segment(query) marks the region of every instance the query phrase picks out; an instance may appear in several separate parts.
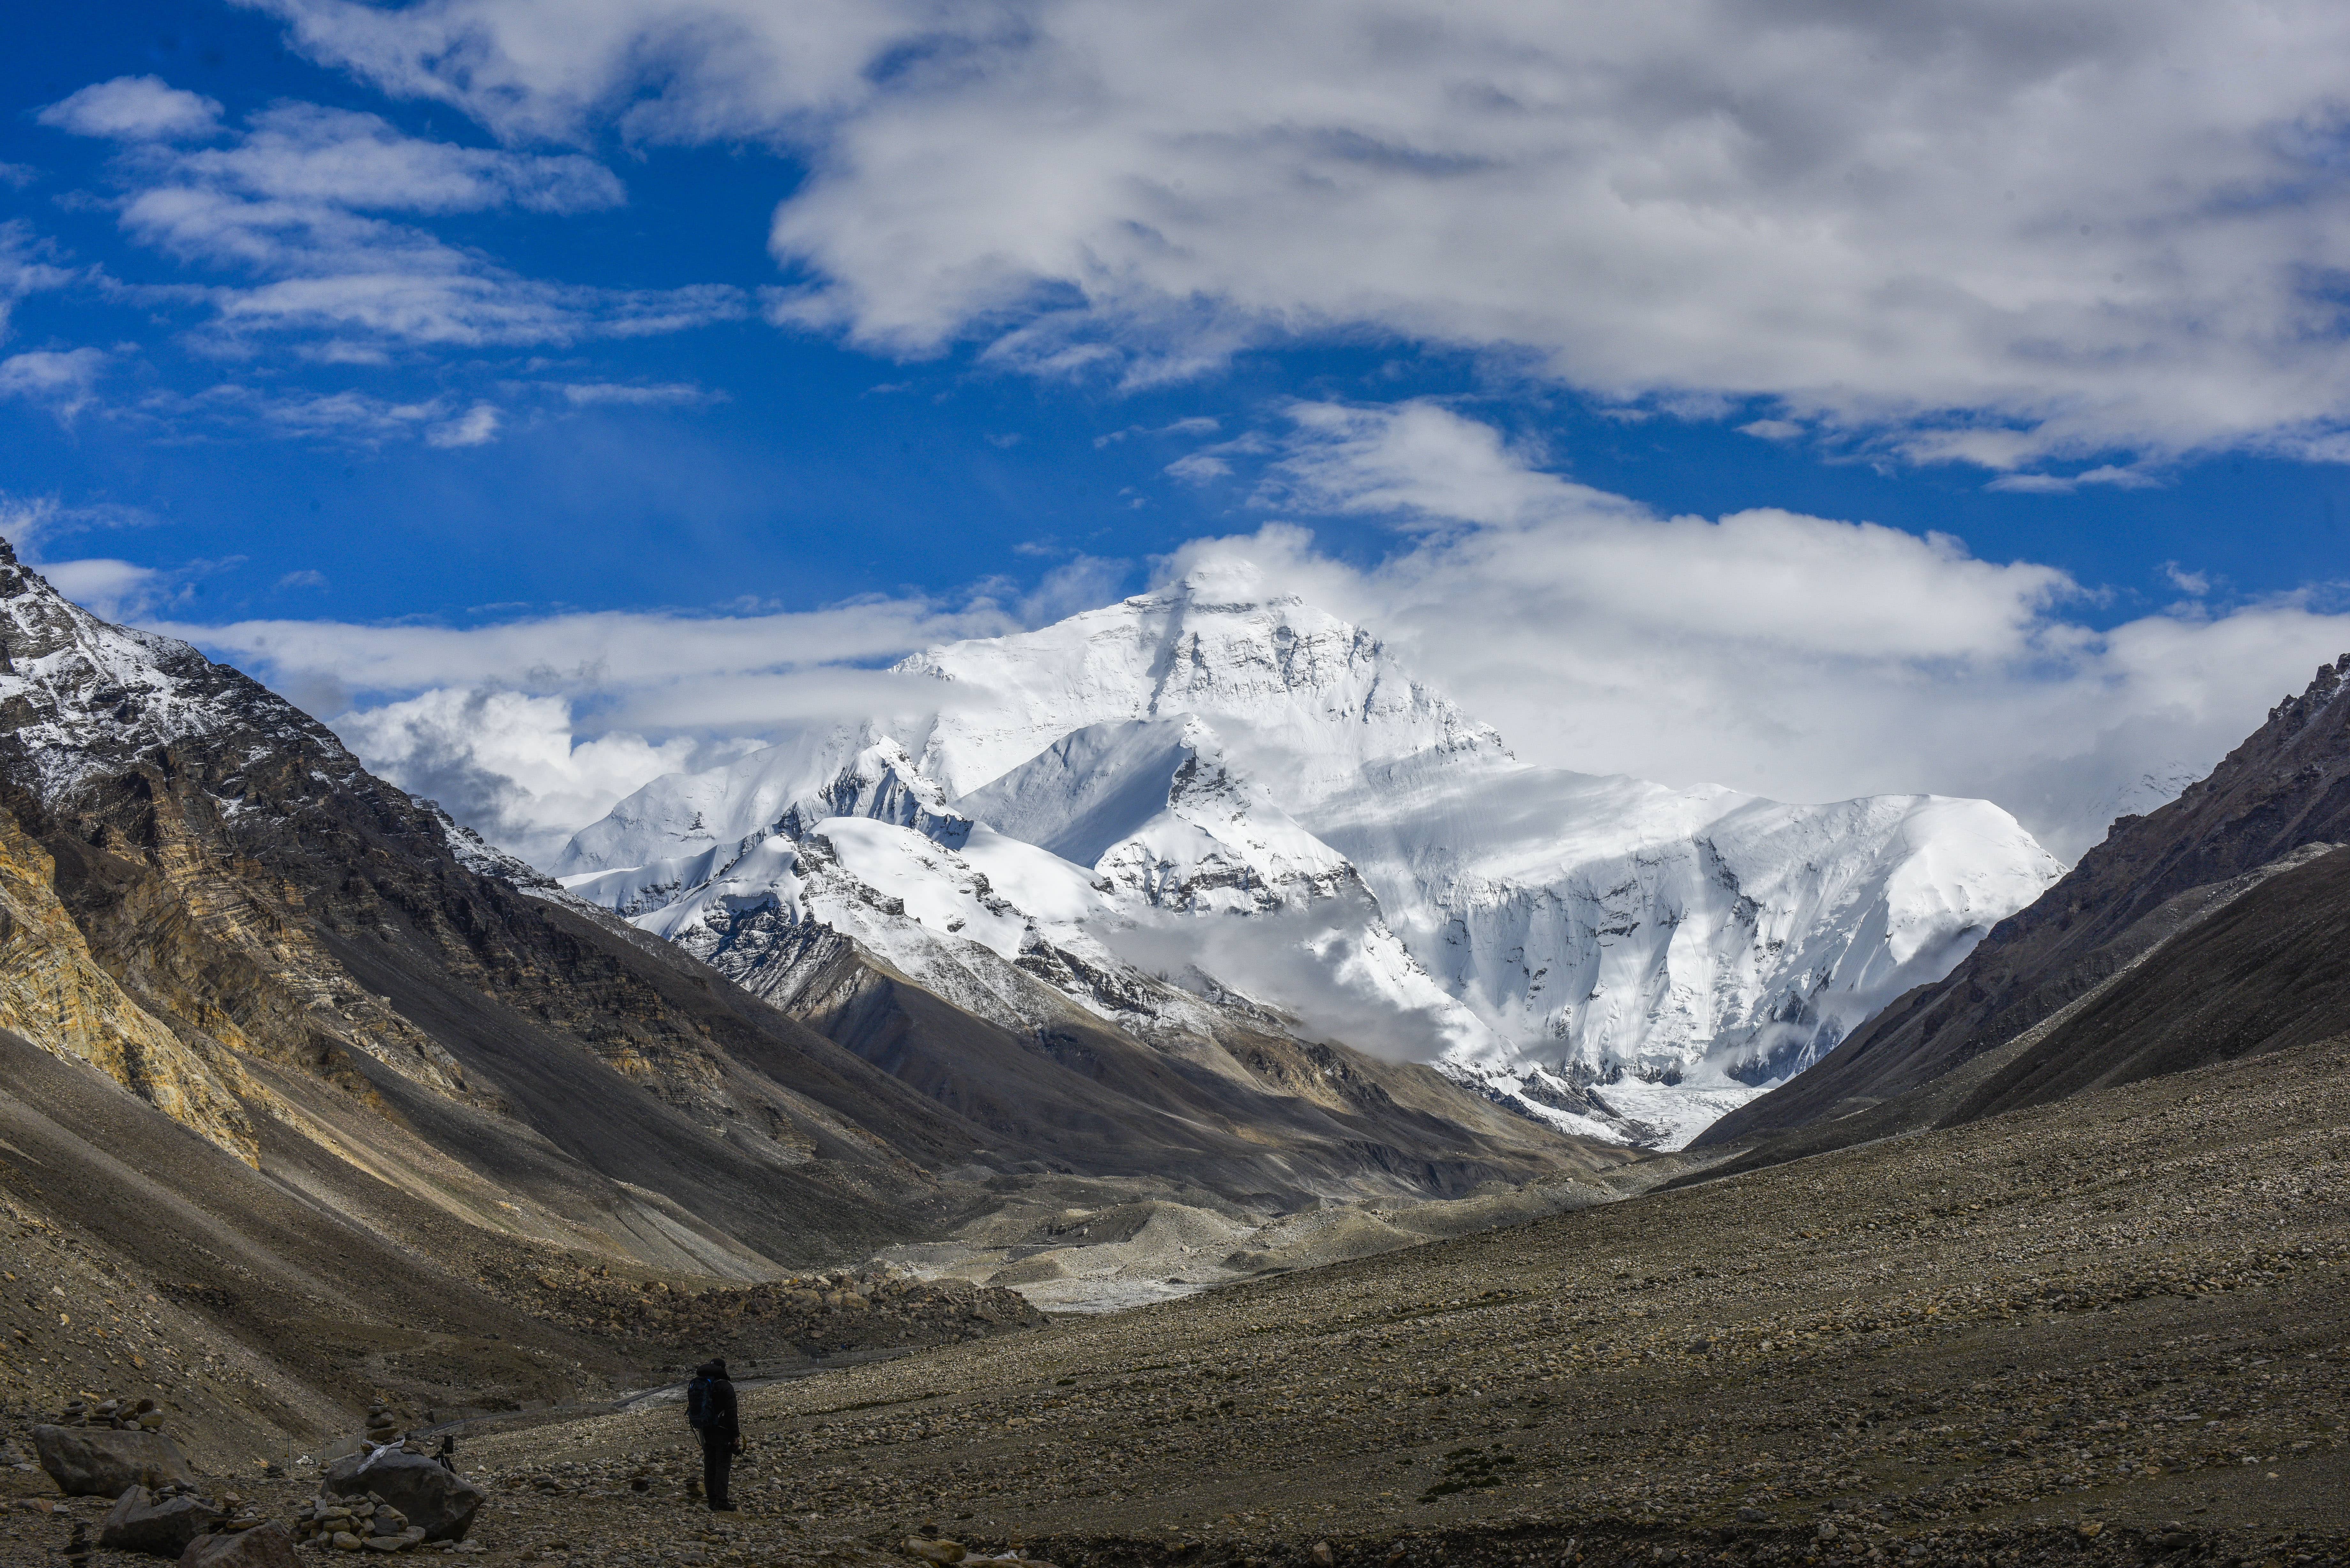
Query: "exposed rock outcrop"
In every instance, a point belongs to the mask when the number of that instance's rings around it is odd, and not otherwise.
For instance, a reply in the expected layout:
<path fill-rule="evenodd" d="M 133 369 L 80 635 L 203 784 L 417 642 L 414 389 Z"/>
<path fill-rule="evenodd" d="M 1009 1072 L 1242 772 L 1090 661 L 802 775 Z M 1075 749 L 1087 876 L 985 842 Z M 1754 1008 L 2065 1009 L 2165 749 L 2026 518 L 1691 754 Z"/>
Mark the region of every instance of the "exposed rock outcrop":
<path fill-rule="evenodd" d="M 135 1486 L 155 1490 L 172 1483 L 193 1487 L 196 1479 L 175 1442 L 160 1432 L 40 1425 L 32 1431 L 39 1465 L 67 1495 L 118 1498 Z"/>

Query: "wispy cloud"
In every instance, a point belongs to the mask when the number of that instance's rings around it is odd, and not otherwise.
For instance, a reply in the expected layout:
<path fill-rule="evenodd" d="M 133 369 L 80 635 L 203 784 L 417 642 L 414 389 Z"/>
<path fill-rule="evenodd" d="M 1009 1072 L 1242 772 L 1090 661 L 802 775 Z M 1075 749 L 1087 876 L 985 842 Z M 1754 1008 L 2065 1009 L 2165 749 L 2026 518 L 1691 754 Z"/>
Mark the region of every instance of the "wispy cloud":
<path fill-rule="evenodd" d="M 129 141 L 169 140 L 208 136 L 218 130 L 222 106 L 213 99 L 170 86 L 156 76 L 123 77 L 88 86 L 39 111 L 38 122 L 79 135 Z"/>
<path fill-rule="evenodd" d="M 608 406 L 677 406 L 724 400 L 724 393 L 708 390 L 691 383 L 630 384 L 605 382 L 563 384 L 558 388 L 561 398 L 574 407 Z"/>
<path fill-rule="evenodd" d="M 1194 541 L 1157 564 L 1162 579 L 1214 561 L 1357 621 L 1503 735 L 1526 761 L 1688 784 L 1709 781 L 1791 800 L 1920 791 L 1997 799 L 2067 857 L 2094 842 L 2131 780 L 2205 769 L 2316 666 L 2350 648 L 2350 620 L 2314 597 L 2227 602 L 2205 576 L 2173 567 L 2168 581 L 2192 600 L 2100 629 L 2084 618 L 2097 595 L 2044 563 L 1981 561 L 1954 539 L 1771 509 L 1677 517 L 1564 478 L 1485 425 L 1432 402 L 1370 406 L 1305 402 L 1233 454 L 1234 480 L 1277 521 L 1241 536 Z M 471 777 L 495 831 L 542 847 L 586 821 L 552 815 L 586 799 L 562 769 L 501 773 L 501 757 L 614 742 L 577 767 L 615 799 L 688 742 L 696 759 L 865 715 L 914 715 L 951 693 L 910 687 L 874 668 L 921 645 L 1040 624 L 1119 597 L 1130 580 L 1128 563 L 1076 556 L 1031 588 L 990 581 L 958 599 L 876 598 L 800 613 L 547 614 L 477 627 L 371 626 L 287 619 L 166 628 L 246 667 L 371 745 Z M 1395 528 L 1395 549 L 1369 564 L 1325 555 L 1299 518 L 1366 518 Z"/>
<path fill-rule="evenodd" d="M 495 439 L 503 421 L 501 411 L 495 406 L 478 402 L 457 418 L 432 426 L 426 432 L 427 445 L 446 449 L 474 447 L 487 444 Z"/>
<path fill-rule="evenodd" d="M 107 357 L 103 351 L 90 347 L 61 351 L 41 350 L 20 353 L 0 360 L 0 398 L 16 399 L 46 407 L 63 422 L 69 422 L 94 400 L 96 385 Z"/>
<path fill-rule="evenodd" d="M 604 288 L 531 278 L 439 236 L 416 220 L 452 213 L 514 210 L 565 214 L 617 207 L 627 200 L 622 183 L 605 167 L 579 154 L 530 154 L 406 136 L 376 115 L 286 102 L 257 112 L 233 134 L 217 125 L 217 109 L 151 78 L 128 78 L 85 89 L 46 113 L 58 128 L 127 142 L 116 162 L 120 226 L 131 238 L 213 275 L 178 295 L 209 307 L 208 335 L 227 347 L 264 335 L 313 338 L 316 357 L 329 362 L 380 361 L 390 348 L 557 344 L 667 333 L 748 315 L 742 291 L 721 285 L 653 290 Z M 218 145 L 181 144 L 203 129 Z"/>

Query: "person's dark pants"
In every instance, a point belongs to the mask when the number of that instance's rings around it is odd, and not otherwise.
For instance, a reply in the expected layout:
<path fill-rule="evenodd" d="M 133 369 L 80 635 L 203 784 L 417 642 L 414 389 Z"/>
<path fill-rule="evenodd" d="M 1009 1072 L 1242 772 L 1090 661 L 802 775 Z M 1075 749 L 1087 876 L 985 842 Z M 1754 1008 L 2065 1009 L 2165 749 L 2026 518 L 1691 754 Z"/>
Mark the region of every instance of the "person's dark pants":
<path fill-rule="evenodd" d="M 733 1454 L 733 1440 L 707 1434 L 701 1434 L 703 1457 L 703 1491 L 712 1511 L 726 1510 L 731 1507 L 729 1479 Z"/>

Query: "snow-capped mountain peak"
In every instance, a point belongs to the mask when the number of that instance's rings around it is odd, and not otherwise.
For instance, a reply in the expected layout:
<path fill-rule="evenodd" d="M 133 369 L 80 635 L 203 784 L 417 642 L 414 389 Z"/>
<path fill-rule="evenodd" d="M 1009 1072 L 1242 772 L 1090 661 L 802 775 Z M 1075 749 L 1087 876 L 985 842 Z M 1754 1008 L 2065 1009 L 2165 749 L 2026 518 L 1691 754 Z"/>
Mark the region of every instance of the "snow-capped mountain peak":
<path fill-rule="evenodd" d="M 952 643 L 913 655 L 893 668 L 899 674 L 956 683 L 967 700 L 942 709 L 920 749 L 920 769 L 956 795 L 980 788 L 1076 730 L 1106 723 L 1191 714 L 1232 728 L 1230 739 L 1261 741 L 1310 770 L 1289 786 L 1308 793 L 1341 785 L 1368 764 L 1431 751 L 1506 753 L 1499 734 L 1399 668 L 1376 636 L 1287 595 L 1255 595 L 1253 574 L 1228 567 L 1198 569 L 1167 588 L 1077 615 L 1034 632 Z"/>
<path fill-rule="evenodd" d="M 159 747 L 240 726 L 255 728 L 274 740 L 297 741 L 330 759 L 339 774 L 359 764 L 324 728 L 262 687 L 212 664 L 194 648 L 179 640 L 105 622 L 66 598 L 36 572 L 19 563 L 10 544 L 0 539 L 0 702 L 12 722 L 5 744 L 19 753 L 44 802 L 55 805 L 90 779 L 120 774 Z"/>
<path fill-rule="evenodd" d="M 1793 806 L 1710 785 L 1686 789 L 1522 764 L 1494 732 L 1409 674 L 1372 634 L 1225 566 L 1026 634 L 952 643 L 903 659 L 895 672 L 941 698 L 919 717 L 797 736 L 712 773 L 658 779 L 574 840 L 560 866 L 572 890 L 625 913 L 772 990 L 778 926 L 847 933 L 898 967 L 1007 1021 L 1035 1016 L 1035 984 L 1135 1029 L 1211 1028 L 1225 1002 L 1287 1013 L 1297 1027 L 1421 1057 L 1559 1127 L 1675 1145 L 1767 1083 L 1799 1070 L 1901 990 L 1944 975 L 1993 924 L 2034 898 L 2062 870 L 2007 814 L 1989 803 L 1911 795 Z"/>

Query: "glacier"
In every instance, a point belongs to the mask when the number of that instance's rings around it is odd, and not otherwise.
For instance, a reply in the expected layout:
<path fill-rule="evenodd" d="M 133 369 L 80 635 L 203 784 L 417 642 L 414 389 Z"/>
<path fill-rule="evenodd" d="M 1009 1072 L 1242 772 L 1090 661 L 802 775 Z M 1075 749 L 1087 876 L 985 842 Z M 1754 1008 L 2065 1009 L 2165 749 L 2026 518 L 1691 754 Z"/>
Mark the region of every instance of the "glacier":
<path fill-rule="evenodd" d="M 1230 562 L 1032 632 L 947 644 L 902 659 L 903 713 L 798 732 L 718 769 L 657 778 L 574 837 L 551 870 L 563 887 L 692 950 L 756 992 L 790 1005 L 842 940 L 962 1006 L 1023 1028 L 1071 1006 L 1170 1044 L 1240 1021 L 1415 1057 L 1562 1131 L 1668 1148 L 1816 1058 L 1895 995 L 1946 975 L 1996 921 L 2030 902 L 2064 870 L 2011 815 L 1989 802 L 1914 794 L 1791 805 L 1708 784 L 1687 788 L 1525 764 L 1494 731 L 1409 673 L 1373 633 L 1263 585 L 1246 562 Z"/>

